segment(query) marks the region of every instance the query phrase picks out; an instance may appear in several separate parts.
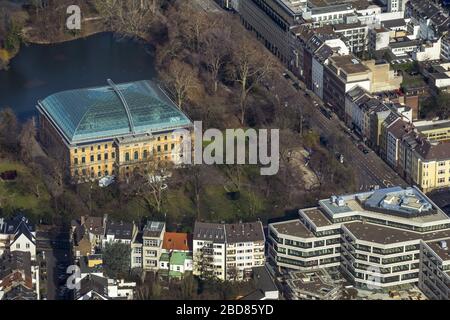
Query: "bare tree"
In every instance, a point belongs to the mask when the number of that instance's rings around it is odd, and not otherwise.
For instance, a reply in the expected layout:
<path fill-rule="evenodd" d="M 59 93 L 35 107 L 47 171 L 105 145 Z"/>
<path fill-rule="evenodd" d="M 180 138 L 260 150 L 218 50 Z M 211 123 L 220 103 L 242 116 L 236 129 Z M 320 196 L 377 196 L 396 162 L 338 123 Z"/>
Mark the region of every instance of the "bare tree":
<path fill-rule="evenodd" d="M 36 135 L 36 129 L 33 120 L 28 120 L 23 126 L 19 136 L 19 141 L 21 153 L 21 158 L 24 162 L 29 163 L 33 163 L 33 149 L 35 145 L 36 139 L 35 141 Z"/>
<path fill-rule="evenodd" d="M 232 79 L 240 85 L 240 122 L 244 126 L 248 95 L 251 91 L 272 73 L 275 61 L 265 53 L 265 49 L 258 43 L 251 39 L 247 39 L 247 36 L 243 36 L 238 40 L 236 40 L 233 49 L 233 61 L 229 70 L 229 73 Z"/>
<path fill-rule="evenodd" d="M 205 37 L 205 47 L 204 56 L 207 67 L 210 73 L 213 87 L 213 92 L 217 92 L 219 80 L 219 74 L 225 65 L 227 56 L 230 54 L 231 34 L 230 28 L 225 28 L 225 24 L 221 24 L 221 28 L 212 29 Z"/>
<path fill-rule="evenodd" d="M 168 87 L 173 93 L 175 97 L 177 105 L 180 109 L 183 109 L 184 104 L 187 98 L 193 94 L 193 90 L 197 89 L 199 87 L 199 83 L 196 70 L 189 65 L 181 61 L 175 60 L 169 66 L 167 73 L 163 73 L 162 78 L 163 76 L 164 81 Z"/>

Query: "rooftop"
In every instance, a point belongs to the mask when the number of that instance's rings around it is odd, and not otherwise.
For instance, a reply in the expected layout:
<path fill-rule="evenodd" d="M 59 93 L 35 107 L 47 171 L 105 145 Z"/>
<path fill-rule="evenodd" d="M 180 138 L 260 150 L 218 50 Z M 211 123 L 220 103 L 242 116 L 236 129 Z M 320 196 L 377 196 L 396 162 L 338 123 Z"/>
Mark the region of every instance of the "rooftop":
<path fill-rule="evenodd" d="M 193 238 L 195 240 L 202 240 L 218 242 L 225 243 L 225 228 L 224 224 L 213 223 L 195 222 Z"/>
<path fill-rule="evenodd" d="M 149 80 L 139 81 L 114 85 L 111 80 L 108 86 L 72 90 L 56 93 L 38 102 L 38 108 L 57 128 L 64 137 L 68 143 L 79 143 L 129 135 L 142 134 L 167 130 L 171 130 L 192 125 L 190 121 L 167 96 L 159 86 Z"/>
<path fill-rule="evenodd" d="M 155 237 L 159 238 L 161 234 L 164 230 L 165 228 L 165 224 L 164 222 L 154 221 L 148 221 L 146 225 L 144 226 L 143 231 L 143 237 Z"/>
<path fill-rule="evenodd" d="M 330 62 L 331 62 L 337 67 L 343 70 L 345 73 L 350 74 L 361 73 L 370 71 L 368 67 L 361 63 L 355 56 L 351 55 L 344 55 L 342 56 L 333 56 L 329 58 Z"/>
<path fill-rule="evenodd" d="M 107 225 L 106 234 L 109 235 L 114 235 L 115 239 L 131 240 L 132 238 L 133 225 L 132 223 L 128 223 L 121 221 L 120 222 L 110 221 Z"/>
<path fill-rule="evenodd" d="M 427 244 L 443 261 L 447 261 L 450 260 L 450 252 L 447 245 L 448 244 L 450 239 L 444 239 L 444 240 L 429 242 Z"/>
<path fill-rule="evenodd" d="M 330 219 L 319 209 L 321 208 L 313 208 L 311 209 L 306 209 L 302 210 L 303 214 L 307 216 L 317 227 L 322 227 L 334 224 L 330 221 Z"/>
<path fill-rule="evenodd" d="M 192 238 L 190 234 L 186 233 L 166 232 L 164 235 L 163 245 L 163 249 L 170 250 L 188 251 L 190 250 Z"/>
<path fill-rule="evenodd" d="M 333 196 L 328 199 L 319 200 L 320 206 L 334 219 L 342 216 L 355 215 L 362 215 L 385 219 L 399 223 L 418 226 L 434 224 L 449 223 L 450 219 L 445 213 L 433 204 L 421 191 L 416 188 L 411 188 L 391 187 L 373 191 L 339 196 Z"/>
<path fill-rule="evenodd" d="M 271 225 L 277 232 L 281 234 L 295 237 L 306 238 L 311 238 L 315 235 L 302 224 L 299 219 L 295 219 L 293 220 L 292 220 L 281 222 L 271 224 Z"/>
<path fill-rule="evenodd" d="M 343 224 L 350 232 L 352 234 L 359 240 L 381 244 L 386 245 L 398 243 L 408 241 L 417 240 L 421 239 L 421 235 L 418 233 L 386 227 L 369 223 L 357 222 Z"/>
<path fill-rule="evenodd" d="M 227 243 L 250 242 L 259 241 L 263 241 L 265 240 L 263 228 L 262 223 L 258 221 L 259 222 L 242 223 L 230 224 L 226 224 L 225 227 L 226 237 Z"/>

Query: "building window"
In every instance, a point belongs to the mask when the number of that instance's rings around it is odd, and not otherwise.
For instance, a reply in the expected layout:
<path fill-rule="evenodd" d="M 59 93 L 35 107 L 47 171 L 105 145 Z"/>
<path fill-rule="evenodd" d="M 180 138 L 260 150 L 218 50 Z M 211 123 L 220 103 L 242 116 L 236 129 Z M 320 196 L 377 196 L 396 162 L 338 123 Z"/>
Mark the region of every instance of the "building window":
<path fill-rule="evenodd" d="M 161 152 L 161 147 L 159 144 L 157 147 L 157 151 L 160 152 Z"/>
<path fill-rule="evenodd" d="M 83 164 L 87 162 L 86 161 L 85 157 L 82 157 L 82 162 Z"/>
<path fill-rule="evenodd" d="M 116 158 L 115 157 L 115 153 L 113 151 L 111 154 L 112 159 Z"/>
<path fill-rule="evenodd" d="M 104 159 L 107 160 L 108 160 L 108 153 L 105 153 L 104 155 Z"/>
<path fill-rule="evenodd" d="M 74 158 L 74 164 L 77 165 L 78 163 L 78 158 Z"/>
<path fill-rule="evenodd" d="M 90 149 L 92 152 L 94 148 L 93 147 L 92 145 L 90 148 Z"/>
<path fill-rule="evenodd" d="M 85 152 L 85 148 L 83 146 L 82 150 L 83 154 Z"/>
<path fill-rule="evenodd" d="M 30 248 L 30 244 L 28 243 L 26 243 L 26 249 L 29 249 Z"/>
<path fill-rule="evenodd" d="M 104 147 L 106 149 L 108 149 L 108 144 L 105 144 Z"/>
<path fill-rule="evenodd" d="M 139 159 L 139 155 L 138 151 L 135 151 L 134 154 L 134 160 L 138 160 Z"/>
<path fill-rule="evenodd" d="M 144 150 L 143 154 L 143 158 L 146 159 L 148 156 L 148 150 Z"/>
<path fill-rule="evenodd" d="M 97 160 L 100 161 L 101 161 L 101 154 L 98 154 L 97 156 Z"/>
<path fill-rule="evenodd" d="M 90 161 L 93 162 L 94 162 L 94 155 L 91 155 L 90 157 Z"/>
<path fill-rule="evenodd" d="M 175 144 L 172 143 L 171 145 L 171 149 L 172 151 L 175 147 Z"/>
<path fill-rule="evenodd" d="M 130 154 L 127 152 L 125 155 L 125 161 L 129 161 L 130 159 Z"/>
<path fill-rule="evenodd" d="M 77 153 L 77 149 L 74 149 L 74 153 L 76 154 Z"/>

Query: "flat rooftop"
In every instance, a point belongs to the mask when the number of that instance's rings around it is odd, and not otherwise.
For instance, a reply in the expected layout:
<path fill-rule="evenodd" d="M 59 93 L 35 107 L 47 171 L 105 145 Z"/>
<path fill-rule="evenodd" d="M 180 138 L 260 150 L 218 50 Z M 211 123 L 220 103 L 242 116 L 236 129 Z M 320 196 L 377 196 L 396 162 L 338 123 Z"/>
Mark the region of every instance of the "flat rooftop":
<path fill-rule="evenodd" d="M 427 233 L 420 233 L 383 226 L 370 223 L 356 222 L 350 222 L 343 225 L 357 238 L 357 239 L 370 242 L 378 243 L 384 245 L 393 244 L 407 241 L 418 240 L 420 239 L 428 243 L 437 242 L 435 241 L 450 238 L 450 229 L 441 230 Z"/>
<path fill-rule="evenodd" d="M 299 219 L 293 219 L 295 220 L 291 220 L 272 224 L 272 227 L 279 233 L 290 236 L 304 238 L 310 238 L 314 237 L 314 234 L 309 230 L 301 223 Z"/>
<path fill-rule="evenodd" d="M 319 201 L 320 206 L 325 210 L 331 214 L 334 218 L 346 214 L 354 212 L 373 214 L 377 215 L 381 218 L 389 218 L 398 222 L 408 224 L 412 223 L 417 224 L 434 223 L 432 222 L 450 223 L 450 218 L 441 210 L 432 203 L 420 190 L 413 188 L 402 189 L 401 187 L 391 187 L 368 192 L 348 195 L 335 196 L 328 199 L 324 199 Z M 406 199 L 410 202 L 403 207 L 394 204 L 395 200 L 400 201 L 400 198 L 393 197 L 388 199 L 391 203 L 383 207 L 379 205 L 388 195 L 401 193 L 402 190 L 410 190 L 415 196 L 410 199 Z M 425 210 L 425 204 L 430 205 L 432 208 L 428 215 L 425 211 L 421 214 L 408 214 L 408 210 L 414 211 L 416 210 Z M 370 199 L 369 205 L 365 206 L 364 204 L 367 199 Z M 420 200 L 420 203 L 414 203 Z"/>
<path fill-rule="evenodd" d="M 346 73 L 348 74 L 361 73 L 370 71 L 368 67 L 361 63 L 355 56 L 351 55 L 344 55 L 342 56 L 338 56 L 330 57 L 329 59 L 332 63 L 335 66 L 341 69 Z"/>
<path fill-rule="evenodd" d="M 322 227 L 326 226 L 331 225 L 333 224 L 327 216 L 322 212 L 320 208 L 314 208 L 310 209 L 305 209 L 301 211 L 318 227 Z"/>
<path fill-rule="evenodd" d="M 323 298 L 337 287 L 323 272 L 319 271 L 299 271 L 290 273 L 290 278 L 287 282 L 291 289 L 293 291 L 298 294 L 307 293 L 322 297 Z"/>
<path fill-rule="evenodd" d="M 356 222 L 344 224 L 344 226 L 359 240 L 386 245 L 421 239 L 421 235 L 417 233 L 396 229 L 377 225 L 368 223 Z"/>
<path fill-rule="evenodd" d="M 445 241 L 447 245 L 450 244 L 450 239 L 444 239 L 444 240 L 429 242 L 426 244 L 444 261 L 450 260 L 450 249 L 447 247 L 446 249 L 442 247 L 441 241 Z"/>

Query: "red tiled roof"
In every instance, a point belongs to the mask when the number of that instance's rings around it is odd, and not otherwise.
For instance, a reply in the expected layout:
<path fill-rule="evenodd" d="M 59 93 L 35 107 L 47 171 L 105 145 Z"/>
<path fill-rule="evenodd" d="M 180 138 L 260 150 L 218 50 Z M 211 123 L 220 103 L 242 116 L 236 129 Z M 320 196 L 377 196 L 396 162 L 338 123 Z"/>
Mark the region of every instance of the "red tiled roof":
<path fill-rule="evenodd" d="M 172 250 L 189 251 L 191 246 L 191 237 L 188 233 L 184 233 L 166 232 L 164 236 L 163 243 L 163 249 L 170 250 Z"/>

